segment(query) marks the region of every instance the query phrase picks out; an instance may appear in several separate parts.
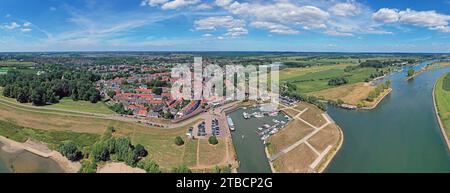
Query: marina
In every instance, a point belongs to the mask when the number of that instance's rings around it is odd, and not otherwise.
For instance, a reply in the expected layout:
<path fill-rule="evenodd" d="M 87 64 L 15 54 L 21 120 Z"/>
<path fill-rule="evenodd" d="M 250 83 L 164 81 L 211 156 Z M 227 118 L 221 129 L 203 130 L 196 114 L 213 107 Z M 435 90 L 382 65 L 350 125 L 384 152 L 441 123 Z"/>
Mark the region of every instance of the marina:
<path fill-rule="evenodd" d="M 255 172 L 270 173 L 271 171 L 269 163 L 265 151 L 265 141 L 272 135 L 280 131 L 284 125 L 288 124 L 290 120 L 288 116 L 281 112 L 277 112 L 276 116 L 270 115 L 267 113 L 263 113 L 258 107 L 248 107 L 239 109 L 228 115 L 231 122 L 235 124 L 235 129 L 232 133 L 233 143 L 235 147 L 238 158 L 240 162 L 240 167 L 238 168 L 238 172 L 243 173 L 250 173 Z M 260 114 L 264 116 L 258 118 L 244 119 L 244 113 L 248 114 Z"/>

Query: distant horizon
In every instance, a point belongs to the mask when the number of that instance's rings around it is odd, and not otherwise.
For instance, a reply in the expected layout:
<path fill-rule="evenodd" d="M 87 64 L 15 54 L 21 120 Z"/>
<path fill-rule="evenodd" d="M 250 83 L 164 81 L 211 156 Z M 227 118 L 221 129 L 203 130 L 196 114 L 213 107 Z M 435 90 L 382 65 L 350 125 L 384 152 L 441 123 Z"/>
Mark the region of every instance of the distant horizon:
<path fill-rule="evenodd" d="M 235 50 L 217 51 L 219 50 L 206 51 L 192 50 L 194 51 L 185 50 L 187 51 L 172 50 L 150 51 L 142 51 L 138 50 L 130 51 L 125 50 L 105 51 L 92 51 L 86 50 L 84 51 L 0 51 L 0 54 L 17 53 L 218 53 L 222 52 L 227 53 L 234 53 L 232 52 L 239 53 L 297 53 L 301 54 L 302 53 L 306 54 L 310 53 L 315 54 L 322 54 L 320 53 L 329 54 L 436 54 L 443 55 L 450 54 L 450 52 L 367 52 L 345 51 L 253 51 L 243 51 Z"/>
<path fill-rule="evenodd" d="M 258 1 L 244 0 L 83 0 L 76 1 L 66 0 L 45 0 L 28 2 L 23 0 L 1 0 L 0 5 L 0 52 L 55 52 L 96 51 L 210 51 L 249 51 L 258 50 L 282 52 L 333 52 L 346 53 L 350 52 L 365 53 L 450 53 L 450 0 L 430 0 L 426 3 L 403 0 L 392 1 L 388 0 L 367 1 L 359 0 L 334 0 L 330 1 L 318 0 L 262 0 Z"/>

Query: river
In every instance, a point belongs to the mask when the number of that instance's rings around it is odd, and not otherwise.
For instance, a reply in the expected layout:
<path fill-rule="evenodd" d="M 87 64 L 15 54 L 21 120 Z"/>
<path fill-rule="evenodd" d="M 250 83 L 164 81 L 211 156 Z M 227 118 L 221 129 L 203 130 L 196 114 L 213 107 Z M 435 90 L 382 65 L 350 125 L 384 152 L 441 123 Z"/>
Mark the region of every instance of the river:
<path fill-rule="evenodd" d="M 270 117 L 268 116 L 261 118 L 244 119 L 242 114 L 245 112 L 249 113 L 258 112 L 259 110 L 255 108 L 249 108 L 247 109 L 240 109 L 228 115 L 232 118 L 232 119 L 235 124 L 236 131 L 232 132 L 233 143 L 235 147 L 238 159 L 240 162 L 240 166 L 237 172 L 244 173 L 270 173 L 271 171 L 270 167 L 265 151 L 265 146 L 262 141 L 260 136 L 258 136 L 256 132 L 258 128 L 263 126 L 265 124 L 274 125 L 273 119 L 286 122 L 288 121 L 284 113 L 279 113 L 279 115 L 275 117 Z"/>
<path fill-rule="evenodd" d="M 377 108 L 373 110 L 351 111 L 329 106 L 328 113 L 342 128 L 344 135 L 344 144 L 325 172 L 442 172 L 450 172 L 450 155 L 438 124 L 434 110 L 432 98 L 432 90 L 437 79 L 443 74 L 450 71 L 450 68 L 442 68 L 424 73 L 409 81 L 404 80 L 408 66 L 402 72 L 393 74 L 385 78 L 392 81 L 393 92 L 382 101 Z M 432 61 L 428 61 L 413 67 L 418 70 Z"/>
<path fill-rule="evenodd" d="M 344 134 L 344 142 L 342 147 L 328 167 L 325 172 L 337 173 L 368 172 L 450 172 L 450 155 L 438 125 L 434 110 L 432 98 L 432 89 L 437 79 L 443 74 L 450 71 L 450 68 L 443 68 L 430 71 L 419 75 L 410 81 L 405 81 L 406 72 L 411 67 L 404 67 L 401 72 L 394 73 L 384 78 L 391 80 L 393 91 L 380 103 L 376 109 L 352 111 L 330 106 L 328 110 L 329 115 L 341 126 Z M 271 171 L 264 151 L 264 145 L 253 130 L 258 127 L 266 120 L 243 120 L 242 115 L 242 109 L 230 114 L 236 126 L 237 131 L 233 133 L 233 140 L 240 163 L 239 172 L 259 172 L 264 173 Z M 428 61 L 413 67 L 418 70 L 433 61 Z"/>
<path fill-rule="evenodd" d="M 17 152 L 11 153 L 5 151 L 1 148 L 3 144 L 0 143 L 0 173 L 9 173 L 13 172 L 22 173 L 60 173 L 64 172 L 59 166 L 56 162 L 51 159 L 41 157 L 27 151 L 23 150 Z"/>

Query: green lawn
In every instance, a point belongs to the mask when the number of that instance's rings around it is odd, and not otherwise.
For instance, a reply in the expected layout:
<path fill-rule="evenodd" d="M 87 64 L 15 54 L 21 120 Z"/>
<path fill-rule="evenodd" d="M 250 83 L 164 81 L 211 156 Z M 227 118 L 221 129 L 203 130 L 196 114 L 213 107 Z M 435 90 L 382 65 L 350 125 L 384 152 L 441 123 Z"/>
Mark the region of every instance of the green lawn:
<path fill-rule="evenodd" d="M 0 135 L 19 142 L 25 142 L 29 138 L 30 138 L 47 143 L 50 149 L 56 150 L 63 142 L 70 140 L 74 142 L 81 147 L 86 147 L 90 146 L 99 140 L 99 135 L 83 133 L 78 133 L 66 131 L 48 131 L 29 128 L 23 127 L 10 122 L 4 121 L 0 121 Z"/>
<path fill-rule="evenodd" d="M 45 107 L 67 110 L 69 110 L 78 111 L 92 113 L 111 114 L 115 114 L 115 112 L 111 111 L 103 102 L 93 103 L 92 103 L 88 101 L 75 101 L 70 98 L 64 98 L 59 101 L 59 103 L 50 105 Z"/>
<path fill-rule="evenodd" d="M 294 83 L 297 87 L 300 93 L 307 93 L 314 92 L 335 87 L 328 85 L 329 79 L 339 77 L 345 77 L 349 80 L 349 84 L 351 84 L 365 81 L 365 79 L 370 77 L 371 74 L 376 72 L 376 68 L 359 68 L 350 72 L 344 72 L 345 66 L 339 65 L 330 66 L 315 69 L 313 68 L 299 68 L 298 71 L 290 69 L 281 71 L 280 77 L 282 82 L 283 81 Z"/>
<path fill-rule="evenodd" d="M 444 89 L 443 87 L 444 79 L 447 75 L 447 74 L 439 78 L 436 85 L 435 92 L 436 101 L 439 115 L 443 124 L 448 137 L 450 137 L 450 91 Z"/>

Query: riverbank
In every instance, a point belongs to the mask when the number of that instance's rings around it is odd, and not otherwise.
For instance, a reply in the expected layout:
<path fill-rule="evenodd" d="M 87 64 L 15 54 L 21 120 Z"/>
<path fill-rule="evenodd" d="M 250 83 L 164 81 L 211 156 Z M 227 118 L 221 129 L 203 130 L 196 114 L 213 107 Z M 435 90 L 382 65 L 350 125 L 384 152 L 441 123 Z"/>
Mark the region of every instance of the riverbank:
<path fill-rule="evenodd" d="M 441 79 L 442 78 L 438 79 L 434 85 L 432 93 L 433 102 L 436 118 L 438 121 L 439 126 L 441 130 L 443 136 L 447 145 L 448 150 L 450 151 L 450 141 L 448 137 L 446 130 L 445 132 L 445 127 L 443 123 L 439 114 L 438 108 L 436 100 L 436 87 Z"/>
<path fill-rule="evenodd" d="M 370 110 L 375 109 L 384 98 L 390 94 L 393 90 L 392 88 L 389 88 L 385 90 L 380 94 L 382 95 L 378 96 L 376 100 L 373 100 L 375 101 L 368 104 L 370 104 L 369 107 L 362 107 L 362 109 L 366 110 Z"/>
<path fill-rule="evenodd" d="M 326 158 L 324 162 L 319 166 L 318 173 L 322 173 L 327 169 L 331 162 L 341 149 L 344 142 L 344 134 L 342 130 L 339 125 L 336 124 L 337 127 L 340 133 L 340 139 L 337 147 L 330 153 L 329 154 Z"/>
<path fill-rule="evenodd" d="M 24 143 L 20 143 L 4 137 L 0 135 L 0 141 L 3 145 L 2 150 L 9 153 L 13 153 L 24 150 L 44 158 L 52 159 L 54 161 L 67 173 L 76 173 L 81 168 L 81 164 L 77 162 L 72 162 L 63 156 L 58 152 L 49 150 L 46 146 L 37 142 L 30 140 Z"/>
<path fill-rule="evenodd" d="M 275 173 L 322 173 L 343 145 L 343 132 L 337 124 L 331 118 L 327 113 L 310 104 L 304 103 L 300 103 L 293 107 L 285 107 L 297 112 L 292 114 L 292 122 L 268 139 L 265 151 L 271 167 L 271 170 Z"/>

